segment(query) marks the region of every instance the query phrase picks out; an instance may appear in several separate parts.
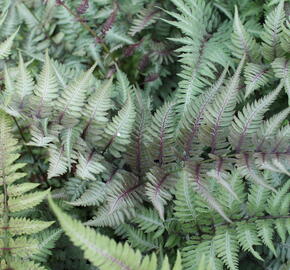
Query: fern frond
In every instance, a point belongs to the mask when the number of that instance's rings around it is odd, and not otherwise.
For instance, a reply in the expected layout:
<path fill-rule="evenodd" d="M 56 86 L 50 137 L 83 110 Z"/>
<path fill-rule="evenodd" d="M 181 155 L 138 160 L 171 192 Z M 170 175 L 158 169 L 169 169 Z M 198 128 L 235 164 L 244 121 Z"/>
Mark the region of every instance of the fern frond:
<path fill-rule="evenodd" d="M 284 24 L 282 26 L 282 31 L 280 41 L 281 39 L 281 46 L 284 51 L 287 52 L 290 50 L 290 44 L 289 46 L 290 40 L 290 21 L 286 19 Z"/>
<path fill-rule="evenodd" d="M 262 54 L 266 60 L 271 61 L 275 59 L 276 57 L 280 57 L 284 54 L 281 47 L 281 43 L 280 38 L 282 31 L 282 26 L 285 20 L 284 4 L 284 0 L 280 0 L 278 6 L 266 16 L 263 33 L 261 35 L 262 41 L 263 39 L 262 48 Z"/>
<path fill-rule="evenodd" d="M 45 147 L 49 146 L 50 143 L 55 142 L 57 138 L 53 135 L 48 133 L 48 127 L 47 129 L 48 124 L 48 120 L 46 117 L 45 119 L 41 119 L 37 124 L 37 122 L 32 124 L 31 127 L 30 134 L 31 132 L 31 139 L 27 145 L 30 145 L 40 147 Z"/>
<path fill-rule="evenodd" d="M 138 224 L 139 229 L 140 229 L 146 233 L 149 233 L 154 232 L 155 237 L 161 235 L 165 229 L 165 227 L 157 212 L 150 208 L 146 208 L 144 207 L 139 210 L 136 214 L 135 218 L 133 220 L 134 223 Z"/>
<path fill-rule="evenodd" d="M 201 164 L 199 163 L 188 163 L 186 169 L 190 172 L 189 176 L 193 185 L 194 190 L 207 202 L 209 206 L 221 215 L 227 222 L 231 223 L 231 220 L 228 218 L 219 202 L 214 198 L 206 184 L 204 180 L 205 171 L 209 170 Z"/>
<path fill-rule="evenodd" d="M 122 237 L 126 238 L 133 248 L 137 248 L 141 251 L 143 252 L 147 252 L 159 248 L 159 243 L 158 239 L 154 239 L 152 234 L 146 234 L 140 230 L 136 229 L 132 226 L 125 224 L 121 225 L 117 228 L 118 232 L 120 229 L 122 232 Z"/>
<path fill-rule="evenodd" d="M 93 150 L 84 155 L 81 153 L 79 153 L 78 160 L 76 175 L 82 179 L 87 180 L 96 180 L 96 175 L 100 173 L 105 170 L 105 167 L 101 164 L 102 159 L 103 158 L 99 155 Z"/>
<path fill-rule="evenodd" d="M 116 94 L 121 102 L 121 103 L 125 103 L 128 96 L 129 95 L 130 95 L 132 90 L 132 86 L 131 86 L 127 76 L 126 75 L 126 74 L 119 69 L 117 69 L 116 77 L 117 79 L 116 88 L 115 90 Z"/>
<path fill-rule="evenodd" d="M 148 134 L 148 130 L 150 126 L 152 118 L 150 110 L 150 100 L 148 96 L 142 94 L 140 90 L 136 90 L 136 117 L 133 128 L 130 143 L 125 154 L 125 158 L 127 162 L 130 166 L 133 171 L 140 177 L 144 176 L 146 172 L 152 163 L 146 143 L 146 137 Z"/>
<path fill-rule="evenodd" d="M 178 218 L 179 218 L 181 222 L 190 222 L 194 221 L 197 217 L 198 214 L 195 208 L 196 204 L 195 199 L 195 193 L 193 184 L 190 180 L 190 178 L 187 171 L 186 170 L 182 170 L 179 175 L 179 181 L 178 179 L 175 195 L 176 198 L 174 202 L 175 205 L 174 210 L 174 215 Z"/>
<path fill-rule="evenodd" d="M 16 172 L 25 165 L 15 162 L 19 157 L 18 151 L 20 147 L 17 144 L 17 140 L 14 139 L 12 135 L 12 121 L 4 112 L 0 111 L 0 183 L 2 191 L 0 207 L 1 217 L 1 222 L 0 231 L 1 237 L 0 241 L 1 259 L 1 269 L 3 264 L 5 264 L 9 270 L 16 260 L 29 256 L 27 254 L 35 254 L 37 250 L 38 241 L 29 235 L 37 233 L 49 227 L 54 222 L 28 219 L 25 217 L 17 217 L 17 214 L 21 211 L 34 208 L 43 201 L 49 192 L 49 190 L 26 193 L 29 191 L 37 187 L 39 184 L 27 183 L 14 184 L 14 182 L 25 176 L 25 174 Z M 37 265 L 36 264 L 35 269 L 44 269 Z M 34 267 L 34 263 L 26 263 L 32 267 Z M 25 234 L 28 236 L 17 236 Z M 21 215 L 25 215 L 24 211 Z"/>
<path fill-rule="evenodd" d="M 178 145 L 185 153 L 186 158 L 190 157 L 195 153 L 192 153 L 194 147 L 197 142 L 194 142 L 198 136 L 199 129 L 204 119 L 204 115 L 209 106 L 213 101 L 221 87 L 224 81 L 227 72 L 227 68 L 225 68 L 217 82 L 207 91 L 196 99 L 192 101 L 191 106 L 185 114 L 181 118 L 177 132 L 177 137 Z"/>
<path fill-rule="evenodd" d="M 49 115 L 49 111 L 53 106 L 53 102 L 58 96 L 58 92 L 59 92 L 57 80 L 53 69 L 51 63 L 51 61 L 48 55 L 48 51 L 46 51 L 45 57 L 45 61 L 41 72 L 39 76 L 37 85 L 35 89 L 34 93 L 36 97 L 34 101 L 34 107 L 36 117 L 40 118 L 44 118 L 45 116 Z"/>
<path fill-rule="evenodd" d="M 103 226 L 115 227 L 126 222 L 126 220 L 130 220 L 136 216 L 136 208 L 124 208 L 117 210 L 114 211 L 110 213 L 110 209 L 105 205 L 101 207 L 100 207 L 97 212 L 95 217 L 85 223 L 85 225 L 93 226 L 98 227 L 105 227 Z"/>
<path fill-rule="evenodd" d="M 124 269 L 140 270 L 157 269 L 157 263 L 155 255 L 149 259 L 149 257 L 142 258 L 140 251 L 135 251 L 126 244 L 118 244 L 106 236 L 97 233 L 92 229 L 84 226 L 78 221 L 71 218 L 66 214 L 62 212 L 58 206 L 49 198 L 50 205 L 57 217 L 64 231 L 68 235 L 75 245 L 79 246 L 84 252 L 84 257 L 90 261 L 101 270 L 126 270 Z"/>
<path fill-rule="evenodd" d="M 11 254 L 13 257 L 24 258 L 28 256 L 30 254 L 35 254 L 37 251 L 37 247 L 38 243 L 36 239 L 30 238 L 28 238 L 24 236 L 21 236 L 14 239 L 12 238 L 9 239 L 9 246 L 11 249 Z M 0 243 L 0 247 L 3 248 L 4 248 L 2 240 Z"/>
<path fill-rule="evenodd" d="M 68 117 L 68 120 L 73 120 L 70 118 L 78 118 L 81 116 L 82 106 L 83 108 L 86 93 L 89 83 L 91 75 L 95 68 L 97 64 L 96 62 L 89 70 L 70 83 L 63 91 L 61 96 L 57 100 L 55 104 L 57 106 L 59 113 L 59 123 L 66 122 L 66 117 Z"/>
<path fill-rule="evenodd" d="M 225 87 L 221 92 L 216 98 L 214 103 L 208 109 L 205 114 L 205 124 L 201 128 L 200 138 L 203 143 L 211 148 L 211 153 L 213 154 L 217 152 L 224 152 L 224 150 L 227 146 L 226 138 L 230 131 L 229 127 L 230 123 L 234 116 L 237 99 L 238 89 L 241 70 L 245 60 L 245 56 L 241 61 L 234 75 L 230 80 Z"/>
<path fill-rule="evenodd" d="M 107 195 L 108 199 L 107 198 L 108 204 L 109 214 L 121 209 L 128 208 L 133 208 L 139 205 L 142 201 L 143 184 L 138 181 L 139 179 L 134 175 L 126 172 L 123 176 L 123 181 L 118 181 L 112 182 Z"/>
<path fill-rule="evenodd" d="M 48 269 L 44 267 L 39 264 L 35 263 L 32 261 L 16 260 L 12 260 L 10 264 L 10 267 L 12 267 L 12 269 L 21 270 L 21 269 L 38 270 L 46 270 Z M 8 267 L 7 265 L 2 265 L 0 266 L 5 268 L 4 269 Z"/>
<path fill-rule="evenodd" d="M 271 64 L 274 71 L 276 77 L 283 80 L 284 85 L 286 92 L 288 96 L 288 104 L 290 104 L 290 61 L 286 59 L 288 58 L 283 57 L 281 58 L 276 58 Z"/>
<path fill-rule="evenodd" d="M 258 183 L 251 183 L 250 188 L 248 196 L 247 209 L 249 213 L 249 214 L 254 215 L 258 215 L 256 216 L 262 215 L 265 209 L 266 202 L 270 193 L 270 189 Z M 268 179 L 264 176 L 266 184 L 268 184 Z"/>
<path fill-rule="evenodd" d="M 65 151 L 64 146 L 57 147 L 56 145 L 52 144 L 51 144 L 49 148 L 49 153 L 50 153 L 49 157 L 49 161 L 48 178 L 49 179 L 53 177 L 56 177 L 63 174 L 67 171 L 68 163 L 65 155 Z"/>
<path fill-rule="evenodd" d="M 11 36 L 7 38 L 4 42 L 0 43 L 0 60 L 7 58 L 11 53 L 11 49 L 13 44 L 13 42 L 19 30 L 19 27 Z"/>
<path fill-rule="evenodd" d="M 5 88 L 1 96 L 1 103 L 2 103 L 4 107 L 3 109 L 4 109 L 8 106 L 10 106 L 12 101 L 15 94 L 15 88 L 14 81 L 13 81 L 6 65 L 4 67 L 4 80 Z"/>
<path fill-rule="evenodd" d="M 241 222 L 237 224 L 237 238 L 239 243 L 244 251 L 248 251 L 252 253 L 254 257 L 255 257 L 260 260 L 264 260 L 262 258 L 257 251 L 254 250 L 253 246 L 261 245 L 261 241 L 258 237 L 255 224 L 248 224 L 244 222 Z"/>
<path fill-rule="evenodd" d="M 9 232 L 10 232 L 12 236 L 26 234 L 26 235 L 33 234 L 37 233 L 44 230 L 53 224 L 54 222 L 43 221 L 39 220 L 33 220 L 25 218 L 11 218 L 9 221 Z M 3 232 L 4 228 L 0 228 L 0 234 L 3 235 Z M 3 224 L 2 220 L 1 222 L 0 220 L 1 224 Z"/>
<path fill-rule="evenodd" d="M 245 54 L 249 61 L 255 61 L 258 57 L 258 51 L 257 44 L 255 40 L 245 29 L 243 25 L 240 20 L 238 12 L 237 6 L 235 6 L 235 11 L 233 27 L 232 40 L 232 54 L 236 57 L 241 59 Z"/>
<path fill-rule="evenodd" d="M 170 39 L 182 44 L 183 46 L 175 51 L 182 55 L 181 56 L 182 71 L 179 75 L 181 78 L 176 95 L 177 108 L 179 115 L 183 115 L 187 111 L 191 101 L 203 91 L 204 86 L 211 85 L 211 81 L 215 79 L 215 74 L 217 70 L 217 66 L 220 65 L 225 67 L 228 63 L 229 59 L 224 46 L 227 41 L 227 36 L 222 40 L 218 39 L 220 38 L 219 31 L 223 32 L 224 30 L 225 24 L 221 24 L 219 29 L 217 26 L 217 21 L 210 19 L 216 15 L 216 14 L 211 3 L 199 1 L 193 3 L 183 0 L 173 1 L 179 12 L 166 12 L 171 16 L 177 20 L 173 21 L 163 20 L 180 29 L 187 37 L 176 38 Z"/>
<path fill-rule="evenodd" d="M 8 201 L 8 202 L 10 206 L 9 208 L 11 212 L 16 212 L 25 210 L 34 207 L 43 201 L 46 196 L 48 195 L 49 191 L 49 190 L 45 191 L 39 191 L 24 195 L 20 196 L 16 198 L 10 198 Z"/>
<path fill-rule="evenodd" d="M 165 103 L 154 115 L 148 136 L 149 143 L 148 147 L 153 159 L 160 167 L 165 165 L 171 162 L 175 159 L 173 149 L 175 130 L 175 103 Z"/>
<path fill-rule="evenodd" d="M 151 5 L 149 7 L 145 8 L 138 13 L 136 18 L 133 20 L 132 25 L 130 28 L 129 33 L 131 36 L 135 36 L 135 35 L 155 22 L 159 16 L 160 10 L 158 10 L 155 6 Z"/>
<path fill-rule="evenodd" d="M 75 206 L 98 206 L 103 202 L 104 202 L 106 194 L 107 194 L 107 187 L 105 183 L 98 181 L 89 184 L 87 189 L 84 192 L 78 199 L 68 203 Z"/>
<path fill-rule="evenodd" d="M 223 264 L 221 260 L 217 257 L 217 253 L 215 245 L 213 240 L 205 240 L 197 245 L 195 241 L 193 240 L 187 242 L 185 247 L 182 251 L 183 258 L 184 264 L 184 269 L 193 270 L 199 269 L 198 267 L 203 264 L 203 260 L 205 261 L 207 265 L 205 269 L 216 270 L 222 270 L 223 268 Z M 195 246 L 195 248 L 194 249 L 191 247 Z"/>
<path fill-rule="evenodd" d="M 278 189 L 276 193 L 274 193 L 268 198 L 267 203 L 267 211 L 270 215 L 274 216 L 278 214 L 283 214 L 279 211 L 283 210 L 281 208 L 281 205 L 285 202 L 283 201 L 287 201 L 287 197 L 289 196 L 290 182 L 290 181 L 288 181 L 279 189 Z"/>
<path fill-rule="evenodd" d="M 267 66 L 251 63 L 249 63 L 245 68 L 244 76 L 245 76 L 246 89 L 245 98 L 247 98 L 254 91 L 265 85 L 269 82 L 271 77 L 269 67 Z"/>
<path fill-rule="evenodd" d="M 68 165 L 67 164 L 69 171 L 71 168 L 71 164 L 76 155 L 75 150 L 77 142 L 79 139 L 81 132 L 81 131 L 80 127 L 76 126 L 75 127 L 71 127 L 65 128 L 60 132 L 60 136 L 61 144 L 64 150 L 64 154 L 66 158 Z"/>
<path fill-rule="evenodd" d="M 238 157 L 237 164 L 240 171 L 243 176 L 250 180 L 255 182 L 256 184 L 261 185 L 266 188 L 271 189 L 269 190 L 275 191 L 275 190 L 271 185 L 267 184 L 266 180 L 263 177 L 254 163 L 253 157 L 249 156 L 248 152 L 237 156 Z"/>
<path fill-rule="evenodd" d="M 167 172 L 160 168 L 156 167 L 154 167 L 148 172 L 146 176 L 147 176 L 148 181 L 146 185 L 146 194 L 150 201 L 157 210 L 159 213 L 161 219 L 164 220 L 164 205 L 166 205 L 168 200 L 172 199 L 172 190 L 177 180 L 175 175 Z"/>
<path fill-rule="evenodd" d="M 7 194 L 11 197 L 16 197 L 21 195 L 36 188 L 36 187 L 40 185 L 36 183 L 24 183 L 20 184 L 16 184 L 12 186 L 7 187 Z"/>
<path fill-rule="evenodd" d="M 214 240 L 214 244 L 217 250 L 218 255 L 221 259 L 228 267 L 229 269 L 233 270 L 237 270 L 238 268 L 238 250 L 239 252 L 237 236 L 234 231 L 230 229 L 222 228 L 224 229 L 218 229 L 218 232 Z"/>
<path fill-rule="evenodd" d="M 21 53 L 19 53 L 19 74 L 17 78 L 15 87 L 18 99 L 19 99 L 19 108 L 21 109 L 25 104 L 25 99 L 33 93 L 34 86 L 34 82 L 31 74 L 30 71 L 28 71 L 24 63 Z"/>
<path fill-rule="evenodd" d="M 268 140 L 271 140 L 277 133 L 282 123 L 290 113 L 290 108 L 286 108 L 286 109 L 277 114 L 276 114 L 269 119 L 263 122 L 263 123 L 257 133 L 253 139 L 253 141 L 257 151 L 261 151 L 268 148 Z"/>
<path fill-rule="evenodd" d="M 111 99 L 112 83 L 112 79 L 106 82 L 99 87 L 97 89 L 88 99 L 88 103 L 85 107 L 83 113 L 86 122 L 85 127 L 83 133 L 85 136 L 90 137 L 90 134 L 97 134 L 96 129 L 102 128 L 104 124 L 108 121 L 107 115 L 108 111 L 111 107 Z"/>
<path fill-rule="evenodd" d="M 272 220 L 262 220 L 264 221 L 258 220 L 257 219 L 256 224 L 258 230 L 258 234 L 261 238 L 264 244 L 276 255 L 276 251 L 272 240 L 274 235 L 274 232 Z"/>
<path fill-rule="evenodd" d="M 253 134 L 257 131 L 261 124 L 263 119 L 264 114 L 268 109 L 271 104 L 272 104 L 282 88 L 281 82 L 278 87 L 268 95 L 249 105 L 246 105 L 240 113 L 236 116 L 234 118 L 229 139 L 233 148 L 238 152 L 241 150 L 247 149 L 251 146 L 247 145 L 252 142 L 251 141 Z"/>
<path fill-rule="evenodd" d="M 56 245 L 57 240 L 59 239 L 63 232 L 61 229 L 50 229 L 42 232 L 34 236 L 37 240 L 38 241 L 37 252 L 28 256 L 29 259 L 32 259 L 39 262 L 43 262 L 43 263 L 47 261 L 48 256 L 52 255 L 52 251 L 51 251 Z"/>
<path fill-rule="evenodd" d="M 118 113 L 107 126 L 104 131 L 104 135 L 103 136 L 106 142 L 105 150 L 109 150 L 110 153 L 116 157 L 120 157 L 120 152 L 125 152 L 125 146 L 130 143 L 130 137 L 133 126 L 135 119 L 135 106 L 130 95 L 129 94 L 127 100 L 122 109 Z"/>

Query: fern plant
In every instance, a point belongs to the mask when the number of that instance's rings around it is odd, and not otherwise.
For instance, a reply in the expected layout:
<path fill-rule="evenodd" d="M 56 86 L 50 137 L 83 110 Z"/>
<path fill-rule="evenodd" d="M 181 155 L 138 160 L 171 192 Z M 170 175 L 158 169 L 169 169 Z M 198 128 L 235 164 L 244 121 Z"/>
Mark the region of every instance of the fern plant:
<path fill-rule="evenodd" d="M 278 251 L 279 243 L 284 243 L 289 235 L 289 136 L 289 105 L 286 100 L 289 93 L 289 1 L 270 1 L 261 6 L 262 1 L 235 1 L 175 0 L 158 2 L 144 1 L 47 1 L 1 3 L 10 16 L 18 14 L 20 20 L 13 24 L 8 16 L 3 20 L 7 30 L 0 35 L 12 34 L 21 20 L 25 22 L 17 33 L 21 40 L 26 33 L 31 31 L 27 44 L 18 55 L 13 52 L 2 71 L 3 79 L 0 102 L 2 110 L 13 117 L 17 131 L 26 145 L 25 151 L 38 173 L 43 175 L 40 190 L 49 186 L 53 188 L 52 197 L 84 223 L 72 219 L 50 200 L 51 207 L 68 237 L 85 252 L 85 259 L 81 260 L 79 251 L 75 257 L 76 264 L 85 269 L 171 269 L 178 249 L 181 253 L 176 268 L 180 269 L 180 257 L 183 269 L 198 269 L 204 265 L 211 269 L 240 269 L 249 257 L 257 267 L 265 265 L 263 254 L 269 252 L 278 258 L 272 265 L 288 265 Z M 56 259 L 64 269 L 74 262 L 73 250 L 64 251 L 67 241 L 63 235 L 61 246 L 62 252 L 53 251 L 53 256 L 70 256 Z M 61 232 L 52 230 L 50 246 Z M 179 57 L 180 68 L 173 62 L 175 55 Z M 46 20 L 40 25 L 37 18 L 43 15 Z M 160 77 L 166 80 L 166 91 L 161 84 Z M 117 244 L 111 236 L 127 244 Z M 36 238 L 43 239 L 48 237 L 44 234 Z M 178 73 L 181 80 L 172 75 Z"/>
<path fill-rule="evenodd" d="M 153 270 L 157 269 L 166 270 L 182 270 L 180 253 L 178 253 L 173 268 L 170 268 L 167 256 L 165 257 L 160 268 L 158 267 L 156 255 L 154 253 L 150 256 L 142 257 L 139 250 L 134 250 L 127 244 L 118 244 L 113 240 L 96 232 L 92 229 L 84 226 L 78 221 L 72 219 L 69 215 L 65 213 L 49 198 L 49 202 L 62 227 L 73 243 L 81 248 L 84 252 L 84 257 L 93 263 L 93 265 L 97 266 L 102 270 L 110 269 L 114 270 L 129 269 L 135 270 L 140 269 L 148 269 Z M 204 257 L 196 270 L 200 270 L 207 269 L 204 262 Z M 77 230 L 78 234 L 74 234 Z"/>
<path fill-rule="evenodd" d="M 1 199 L 1 269 L 46 269 L 31 260 L 33 255 L 39 253 L 39 246 L 41 245 L 33 235 L 42 231 L 51 226 L 53 222 L 38 220 L 34 220 L 26 217 L 25 210 L 35 208 L 38 204 L 42 202 L 50 190 L 43 191 L 29 192 L 37 187 L 38 184 L 20 181 L 25 175 L 25 173 L 18 171 L 26 165 L 15 161 L 19 158 L 17 140 L 12 137 L 12 120 L 1 110 L 0 117 L 0 158 L 1 186 L 2 186 Z M 16 184 L 16 181 L 21 183 Z"/>

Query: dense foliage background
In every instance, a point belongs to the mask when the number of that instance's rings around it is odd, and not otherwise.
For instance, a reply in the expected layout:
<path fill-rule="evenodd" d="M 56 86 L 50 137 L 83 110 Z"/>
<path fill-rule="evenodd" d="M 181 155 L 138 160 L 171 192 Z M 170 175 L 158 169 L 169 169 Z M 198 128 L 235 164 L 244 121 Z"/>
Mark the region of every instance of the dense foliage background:
<path fill-rule="evenodd" d="M 0 231 L 1 269 L 102 270 L 158 270 L 217 270 L 222 269 L 263 270 L 290 270 L 290 127 L 289 123 L 290 101 L 290 1 L 286 0 L 164 0 L 160 1 L 148 0 L 0 0 L 0 144 L 1 226 Z"/>

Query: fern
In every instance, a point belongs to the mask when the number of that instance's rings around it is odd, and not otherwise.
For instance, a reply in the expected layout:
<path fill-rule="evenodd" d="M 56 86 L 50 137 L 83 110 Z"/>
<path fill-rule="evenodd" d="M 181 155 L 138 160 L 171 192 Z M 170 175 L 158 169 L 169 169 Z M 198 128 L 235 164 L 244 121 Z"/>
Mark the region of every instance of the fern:
<path fill-rule="evenodd" d="M 257 45 L 255 40 L 245 29 L 245 28 L 241 22 L 238 14 L 238 10 L 236 6 L 235 7 L 235 12 L 233 28 L 232 41 L 233 46 L 232 50 L 235 57 L 240 58 L 242 58 L 245 54 L 249 61 L 253 61 L 258 58 L 257 49 Z"/>
<path fill-rule="evenodd" d="M 13 44 L 13 40 L 14 40 L 19 30 L 18 28 L 13 34 L 4 41 L 0 43 L 0 58 L 1 60 L 7 58 L 11 53 L 11 49 Z M 1 24 L 0 22 L 0 28 L 3 22 L 3 20 Z M 6 15 L 7 17 L 7 14 Z"/>
<path fill-rule="evenodd" d="M 2 120 L 0 164 L 4 165 L 8 181 L 2 193 L 2 250 L 1 269 L 118 269 L 175 269 L 194 270 L 249 269 L 287 267 L 286 260 L 279 247 L 286 242 L 289 234 L 289 109 L 286 104 L 289 93 L 289 2 L 284 0 L 262 1 L 186 0 L 149 1 L 145 0 L 103 1 L 35 1 L 18 2 L 4 0 L 0 2 L 1 41 L 0 66 L 1 110 L 1 119 L 11 119 L 4 113 L 11 114 L 12 120 Z M 56 242 L 63 230 L 45 228 L 52 226 L 52 212 L 40 204 L 50 189 L 58 205 L 49 201 L 66 235 Z M 21 158 L 17 161 L 19 149 L 12 135 L 21 138 L 26 147 L 21 150 Z M 63 213 L 59 206 L 69 211 L 75 220 Z M 80 250 L 69 244 L 69 237 Z M 12 41 L 20 53 L 12 49 Z M 9 248 L 21 245 L 22 249 Z M 113 238 L 123 242 L 118 245 Z M 29 163 L 25 169 L 21 163 Z"/>
<path fill-rule="evenodd" d="M 281 35 L 282 29 L 282 24 L 284 23 L 285 17 L 284 8 L 283 10 L 284 4 L 284 0 L 281 0 L 276 8 L 267 15 L 264 27 L 265 30 L 262 35 L 263 43 L 263 48 L 262 53 L 265 58 L 266 59 L 270 61 L 277 57 L 281 56 L 281 47 L 279 37 Z"/>
<path fill-rule="evenodd" d="M 27 236 L 42 231 L 52 225 L 53 222 L 29 219 L 17 215 L 19 212 L 35 207 L 44 200 L 49 191 L 41 191 L 26 193 L 31 190 L 35 189 L 37 185 L 30 183 L 15 184 L 15 181 L 18 181 L 26 175 L 17 171 L 26 165 L 15 161 L 20 157 L 18 153 L 19 147 L 16 139 L 12 137 L 12 121 L 2 110 L 0 113 L 0 143 L 1 147 L 0 162 L 0 174 L 2 190 L 1 199 L 2 197 L 1 208 L 1 224 L 2 222 L 1 231 L 1 256 L 3 261 L 1 263 L 3 267 L 10 268 L 15 266 L 19 267 L 27 254 L 33 254 L 37 253 L 37 247 L 38 243 L 34 238 Z M 24 263 L 36 269 L 45 269 L 31 261 L 28 261 Z M 11 215 L 16 215 L 15 217 Z"/>
<path fill-rule="evenodd" d="M 79 246 L 85 252 L 84 256 L 96 266 L 100 267 L 100 269 L 157 269 L 157 264 L 156 255 L 148 256 L 142 258 L 140 251 L 135 251 L 127 244 L 118 244 L 113 240 L 107 237 L 97 233 L 93 230 L 87 227 L 85 227 L 78 221 L 71 219 L 67 214 L 63 213 L 55 203 L 49 198 L 51 208 L 52 208 L 59 220 L 66 234 L 68 235 L 75 245 Z M 163 270 L 170 269 L 166 259 L 163 265 Z M 180 260 L 175 267 L 176 270 L 181 269 Z M 79 236 L 75 235 L 75 230 L 77 230 Z"/>
<path fill-rule="evenodd" d="M 65 121 L 66 116 L 75 117 L 79 117 L 81 114 L 81 107 L 83 106 L 85 97 L 86 89 L 88 85 L 88 81 L 91 74 L 95 68 L 96 64 L 89 69 L 86 73 L 80 76 L 77 80 L 73 82 L 65 88 L 60 98 L 56 101 L 56 105 L 59 109 L 59 122 Z M 70 119 L 66 120 L 69 121 Z"/>
<path fill-rule="evenodd" d="M 106 142 L 105 150 L 109 150 L 114 156 L 119 157 L 121 152 L 125 151 L 124 145 L 129 144 L 129 139 L 131 130 L 132 130 L 135 118 L 135 106 L 130 95 L 128 95 L 126 102 L 123 107 L 119 112 L 117 116 L 115 116 L 111 123 L 106 127 L 104 134 L 104 138 Z"/>

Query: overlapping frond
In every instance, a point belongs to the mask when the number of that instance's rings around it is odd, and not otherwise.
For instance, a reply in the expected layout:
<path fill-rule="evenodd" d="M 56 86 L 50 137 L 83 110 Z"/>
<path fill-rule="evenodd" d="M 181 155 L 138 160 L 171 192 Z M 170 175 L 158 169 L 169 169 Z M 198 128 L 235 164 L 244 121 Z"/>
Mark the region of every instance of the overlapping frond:
<path fill-rule="evenodd" d="M 285 18 L 284 4 L 284 0 L 280 0 L 278 6 L 267 15 L 266 18 L 264 26 L 264 30 L 261 36 L 262 40 L 263 40 L 262 49 L 262 54 L 266 60 L 271 61 L 273 60 L 277 57 L 281 57 L 284 53 L 281 47 L 281 43 L 280 38 L 282 31 L 282 25 L 284 24 Z"/>
<path fill-rule="evenodd" d="M 245 68 L 245 74 L 244 72 L 245 77 L 246 89 L 245 98 L 246 98 L 256 90 L 265 85 L 269 82 L 271 77 L 269 73 L 270 73 L 270 69 L 269 66 L 265 65 L 261 65 L 252 63 L 249 63 Z"/>
<path fill-rule="evenodd" d="M 241 61 L 233 77 L 229 81 L 224 88 L 215 99 L 213 103 L 204 115 L 205 119 L 205 124 L 201 128 L 200 138 L 203 143 L 211 148 L 211 153 L 223 152 L 228 145 L 226 141 L 226 137 L 230 132 L 230 128 L 229 130 L 230 123 L 234 116 L 239 86 L 240 74 L 245 60 L 245 56 Z"/>
<path fill-rule="evenodd" d="M 80 117 L 81 115 L 82 108 L 84 104 L 85 98 L 87 92 L 87 88 L 89 85 L 91 75 L 95 68 L 97 64 L 94 64 L 88 71 L 81 75 L 76 79 L 71 82 L 63 91 L 61 95 L 57 100 L 55 104 L 58 108 L 59 112 L 59 123 L 63 123 L 63 121 L 66 121 L 66 117 L 68 117 L 69 122 L 74 121 L 75 123 L 74 119 Z"/>
<path fill-rule="evenodd" d="M 240 113 L 234 118 L 231 130 L 231 133 L 229 137 L 232 147 L 238 152 L 243 149 L 249 149 L 249 144 L 254 133 L 257 131 L 261 124 L 265 113 L 269 107 L 274 101 L 281 90 L 282 85 L 281 83 L 276 89 L 266 96 L 257 101 L 252 104 L 246 105 Z"/>
<path fill-rule="evenodd" d="M 154 115 L 148 136 L 148 148 L 151 155 L 151 159 L 155 162 L 161 167 L 171 162 L 175 159 L 174 154 L 173 143 L 174 145 L 175 125 L 176 120 L 175 117 L 175 105 L 172 101 L 171 103 L 165 103 Z"/>
<path fill-rule="evenodd" d="M 130 143 L 130 137 L 132 129 L 134 124 L 136 112 L 135 114 L 135 106 L 131 96 L 129 94 L 123 107 L 118 113 L 106 127 L 103 135 L 105 142 L 105 150 L 107 150 L 116 157 L 120 157 L 120 152 L 125 152 L 125 146 Z"/>
<path fill-rule="evenodd" d="M 173 173 L 168 172 L 164 171 L 164 169 L 157 167 L 153 167 L 147 174 L 148 182 L 146 185 L 146 194 L 152 203 L 159 213 L 161 219 L 164 219 L 164 205 L 166 205 L 168 200 L 169 201 L 172 197 L 172 192 L 176 182 L 177 182 L 177 178 L 175 174 Z"/>
<path fill-rule="evenodd" d="M 93 229 L 83 226 L 79 221 L 75 220 L 60 210 L 60 208 L 49 198 L 50 205 L 57 217 L 63 229 L 76 246 L 80 247 L 84 252 L 84 257 L 93 263 L 92 264 L 98 267 L 102 270 L 126 270 L 140 270 L 157 269 L 157 262 L 156 255 L 147 256 L 143 259 L 140 251 L 133 250 L 127 243 L 123 244 L 118 244 L 113 240 L 105 236 L 95 232 Z M 174 269 L 181 269 L 180 262 L 180 258 Z M 169 270 L 169 266 L 161 268 L 164 270 Z M 77 230 L 78 234 L 75 233 Z"/>
<path fill-rule="evenodd" d="M 232 53 L 235 57 L 239 58 L 243 58 L 245 54 L 247 58 L 249 61 L 255 61 L 259 56 L 257 48 L 257 44 L 255 40 L 251 35 L 251 34 L 247 32 L 239 17 L 237 6 L 235 6 L 235 11 L 233 27 L 232 40 Z"/>
<path fill-rule="evenodd" d="M 38 184 L 28 183 L 23 183 L 15 184 L 14 182 L 19 180 L 26 175 L 17 171 L 24 165 L 15 161 L 20 157 L 18 153 L 19 148 L 17 140 L 12 137 L 12 120 L 2 111 L 0 111 L 0 169 L 1 201 L 0 205 L 1 219 L 0 218 L 1 226 L 0 232 L 1 238 L 0 242 L 1 264 L 1 268 L 3 264 L 9 269 L 15 265 L 29 254 L 33 254 L 37 253 L 37 249 L 38 241 L 30 236 L 44 230 L 53 224 L 53 222 L 32 219 L 24 217 L 17 217 L 17 213 L 34 208 L 43 201 L 50 190 L 30 192 L 38 186 Z M 28 261 L 25 263 L 32 269 L 44 269 L 43 267 Z M 21 269 L 18 263 L 17 269 Z"/>
<path fill-rule="evenodd" d="M 53 102 L 58 96 L 59 89 L 56 76 L 52 66 L 51 61 L 48 55 L 48 54 L 47 50 L 45 56 L 45 61 L 41 72 L 39 76 L 37 85 L 35 88 L 34 93 L 36 98 L 33 101 L 33 107 L 35 111 L 35 116 L 39 118 L 42 118 L 49 115 L 50 111 L 47 112 L 47 110 L 51 110 L 53 106 Z"/>
<path fill-rule="evenodd" d="M 19 30 L 19 27 L 13 34 L 4 41 L 0 43 L 0 58 L 1 60 L 6 58 L 11 54 L 11 50 L 13 43 L 14 40 Z"/>

